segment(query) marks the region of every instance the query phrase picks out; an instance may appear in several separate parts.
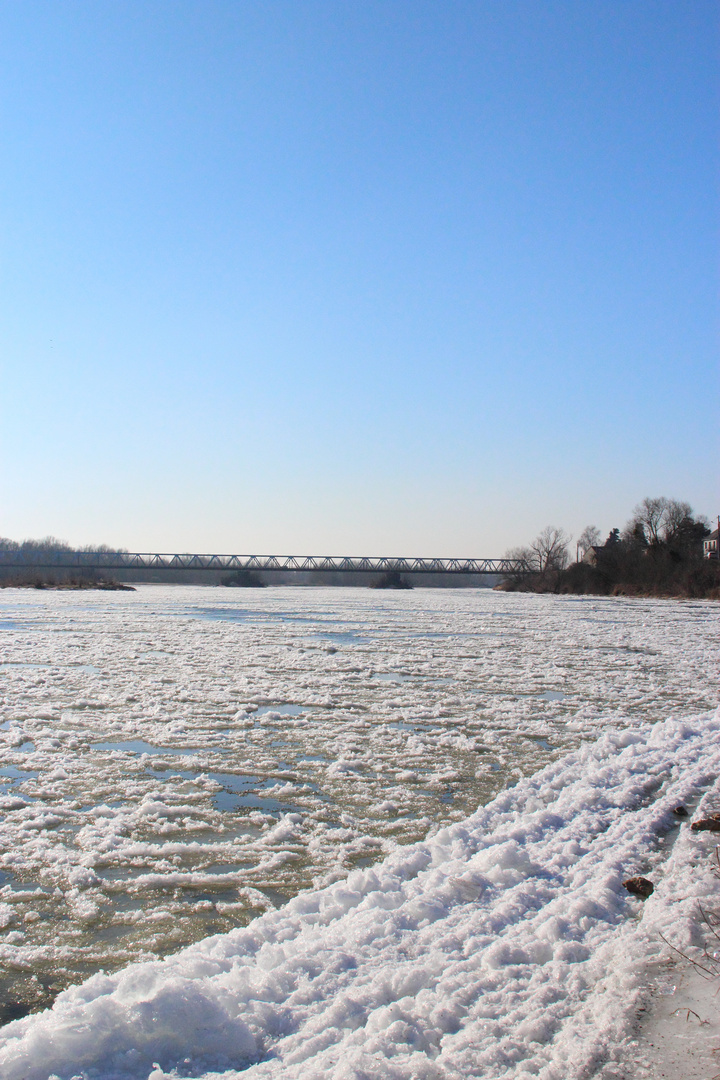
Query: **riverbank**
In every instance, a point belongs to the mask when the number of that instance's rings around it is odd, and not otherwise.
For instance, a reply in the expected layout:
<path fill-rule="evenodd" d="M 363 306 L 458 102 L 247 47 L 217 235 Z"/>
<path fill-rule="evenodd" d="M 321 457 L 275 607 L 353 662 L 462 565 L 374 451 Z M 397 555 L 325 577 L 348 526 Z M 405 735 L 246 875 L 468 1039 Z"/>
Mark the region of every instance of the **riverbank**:
<path fill-rule="evenodd" d="M 27 574 L 12 579 L 0 580 L 0 589 L 11 589 L 16 588 L 61 591 L 77 591 L 88 590 L 111 591 L 137 591 L 135 587 L 112 580 L 97 580 L 82 578 L 69 578 L 65 580 L 57 580 L 51 577 L 40 577 L 36 574 Z"/>
<path fill-rule="evenodd" d="M 699 599 L 715 601 L 720 600 L 720 586 L 714 586 L 698 593 L 683 589 L 652 588 L 629 584 L 618 584 L 606 589 L 601 587 L 577 589 L 565 587 L 548 580 L 540 582 L 502 582 L 493 587 L 493 591 L 541 594 L 610 597 L 624 597 L 640 599 L 694 600 Z"/>
<path fill-rule="evenodd" d="M 627 580 L 607 570 L 580 563 L 573 564 L 563 570 L 551 571 L 541 574 L 528 574 L 503 581 L 494 586 L 495 591 L 562 595 L 619 597 L 665 599 L 720 600 L 720 568 L 717 563 L 707 560 L 690 572 L 674 575 L 661 575 L 656 579 L 649 575 L 647 580 Z"/>

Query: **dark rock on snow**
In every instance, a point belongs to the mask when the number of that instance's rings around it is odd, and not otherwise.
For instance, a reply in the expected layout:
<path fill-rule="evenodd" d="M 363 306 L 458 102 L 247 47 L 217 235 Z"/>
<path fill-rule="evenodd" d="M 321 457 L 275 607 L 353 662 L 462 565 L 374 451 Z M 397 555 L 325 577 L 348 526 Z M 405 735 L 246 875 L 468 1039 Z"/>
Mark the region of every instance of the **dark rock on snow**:
<path fill-rule="evenodd" d="M 694 831 L 703 831 L 720 832 L 720 815 L 715 814 L 709 817 L 696 821 L 691 824 L 691 829 Z"/>
<path fill-rule="evenodd" d="M 649 879 L 639 876 L 635 876 L 624 881 L 623 885 L 631 894 L 639 897 L 644 900 L 648 898 L 654 890 L 654 885 Z"/>

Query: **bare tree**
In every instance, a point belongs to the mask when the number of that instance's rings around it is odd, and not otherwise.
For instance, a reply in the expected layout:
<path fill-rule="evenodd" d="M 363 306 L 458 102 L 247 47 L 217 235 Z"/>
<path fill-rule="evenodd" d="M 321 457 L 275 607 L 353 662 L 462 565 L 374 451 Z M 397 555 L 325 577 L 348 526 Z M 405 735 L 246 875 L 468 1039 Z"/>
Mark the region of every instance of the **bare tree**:
<path fill-rule="evenodd" d="M 624 536 L 634 536 L 638 541 L 642 533 L 647 542 L 653 544 L 659 544 L 662 525 L 667 500 L 663 497 L 653 498 L 646 497 L 634 510 L 632 518 L 625 527 Z"/>
<path fill-rule="evenodd" d="M 676 537 L 681 531 L 683 526 L 689 521 L 693 520 L 693 511 L 691 505 L 686 502 L 671 499 L 667 501 L 665 520 L 664 523 L 664 539 L 669 542 Z"/>
<path fill-rule="evenodd" d="M 582 552 L 583 555 L 592 548 L 600 545 L 601 537 L 600 529 L 593 525 L 589 525 L 583 531 L 578 539 L 577 544 L 578 552 Z"/>
<path fill-rule="evenodd" d="M 529 547 L 533 555 L 533 562 L 539 573 L 544 574 L 550 572 L 564 569 L 569 561 L 568 545 L 572 537 L 566 533 L 563 529 L 547 525 Z"/>
<path fill-rule="evenodd" d="M 650 545 L 658 545 L 671 539 L 679 530 L 683 522 L 692 519 L 692 507 L 686 502 L 663 497 L 645 498 L 634 510 L 632 518 L 625 527 L 624 536 L 637 542 L 642 535 Z"/>
<path fill-rule="evenodd" d="M 513 560 L 519 564 L 524 564 L 529 571 L 536 572 L 537 570 L 535 554 L 529 547 L 518 547 L 506 550 L 504 558 Z M 507 572 L 506 579 L 513 581 L 521 581 L 524 576 L 524 572 L 521 568 L 520 570 Z"/>
<path fill-rule="evenodd" d="M 563 569 L 569 563 L 568 545 L 571 539 L 563 530 L 552 526 L 547 526 L 529 546 L 512 548 L 505 552 L 505 558 L 523 562 L 531 573 L 543 575 L 550 571 Z M 508 576 L 513 580 L 522 578 L 522 573 Z"/>

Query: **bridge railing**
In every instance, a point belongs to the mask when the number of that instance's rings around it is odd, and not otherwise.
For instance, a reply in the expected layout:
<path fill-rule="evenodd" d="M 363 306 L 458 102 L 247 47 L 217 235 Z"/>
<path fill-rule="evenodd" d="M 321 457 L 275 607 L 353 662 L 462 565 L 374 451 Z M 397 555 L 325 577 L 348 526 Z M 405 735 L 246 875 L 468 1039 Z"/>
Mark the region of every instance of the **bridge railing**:
<path fill-rule="evenodd" d="M 265 572 L 271 571 L 298 572 L 320 571 L 340 573 L 351 572 L 426 574 L 522 574 L 529 571 L 523 560 L 503 558 L 454 558 L 400 557 L 261 555 L 167 553 L 134 553 L 123 551 L 57 551 L 20 548 L 16 550 L 0 550 L 0 569 L 126 570 L 196 570 Z"/>

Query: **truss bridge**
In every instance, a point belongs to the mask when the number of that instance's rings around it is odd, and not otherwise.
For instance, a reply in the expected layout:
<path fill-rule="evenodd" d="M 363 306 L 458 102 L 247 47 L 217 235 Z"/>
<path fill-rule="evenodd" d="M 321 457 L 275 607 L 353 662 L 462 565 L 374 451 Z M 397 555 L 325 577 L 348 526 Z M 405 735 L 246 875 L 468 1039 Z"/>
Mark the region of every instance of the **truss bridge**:
<path fill-rule="evenodd" d="M 21 546 L 15 550 L 0 550 L 0 569 L 61 569 L 65 570 L 122 571 L 135 570 L 148 571 L 167 570 L 178 571 L 269 572 L 273 571 L 292 572 L 374 573 L 484 575 L 528 572 L 523 560 L 504 558 L 460 558 L 396 557 L 271 555 L 132 553 L 126 551 L 98 550 L 72 551 Z"/>

